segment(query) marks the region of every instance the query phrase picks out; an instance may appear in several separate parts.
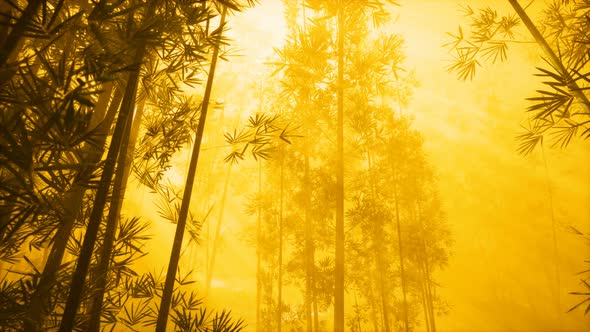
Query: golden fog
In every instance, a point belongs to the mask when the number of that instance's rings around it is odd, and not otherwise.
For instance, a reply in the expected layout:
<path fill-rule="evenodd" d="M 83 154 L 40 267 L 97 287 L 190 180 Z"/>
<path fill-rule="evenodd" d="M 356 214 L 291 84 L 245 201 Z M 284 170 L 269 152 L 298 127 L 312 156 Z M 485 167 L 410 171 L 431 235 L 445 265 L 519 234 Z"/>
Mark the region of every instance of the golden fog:
<path fill-rule="evenodd" d="M 472 81 L 462 82 L 446 71 L 448 51 L 440 46 L 449 40 L 445 32 L 454 32 L 463 17 L 456 1 L 425 0 L 404 3 L 393 11 L 398 18 L 391 30 L 405 37 L 407 58 L 404 67 L 415 71 L 419 84 L 404 112 L 414 117 L 414 127 L 423 134 L 428 159 L 436 168 L 441 197 L 453 238 L 449 266 L 437 274 L 440 295 L 451 305 L 449 313 L 438 318 L 440 331 L 583 331 L 590 323 L 578 313 L 565 313 L 578 299 L 567 293 L 578 289 L 580 282 L 576 273 L 582 270 L 589 250 L 585 242 L 568 230 L 568 224 L 585 231 L 590 228 L 590 169 L 584 166 L 590 161 L 590 151 L 586 142 L 575 142 L 566 149 L 537 149 L 529 156 L 518 155 L 516 137 L 526 119 L 527 98 L 536 87 L 535 66 L 541 63 L 536 45 L 511 45 L 508 62 L 484 65 Z M 226 203 L 223 222 L 223 243 L 215 269 L 215 286 L 206 301 L 252 321 L 254 317 L 256 254 L 243 232 L 251 230 L 256 218 L 244 214 L 245 198 L 239 194 L 250 189 L 257 170 L 251 162 L 230 176 L 230 198 Z M 257 110 L 259 100 L 246 100 L 239 94 L 265 78 L 258 72 L 266 72 L 263 62 L 273 55 L 272 47 L 281 47 L 286 29 L 280 1 L 266 1 L 230 20 L 236 53 L 241 56 L 220 64 L 220 76 L 213 94 L 225 100 L 226 111 L 239 112 L 244 119 Z M 127 203 L 130 212 L 153 215 L 153 232 L 160 239 L 150 244 L 149 267 L 157 261 L 164 262 L 169 256 L 167 241 L 173 235 L 173 226 L 157 222 L 156 212 L 149 213 L 147 194 L 142 201 L 131 197 Z M 187 249 L 190 253 L 182 262 L 199 270 L 203 262 L 204 242 L 201 246 Z M 552 213 L 556 223 L 559 270 L 559 282 L 555 274 L 555 260 L 552 232 Z M 172 180 L 182 184 L 186 158 L 179 158 Z M 505 12 L 511 10 L 503 1 L 483 2 Z M 225 154 L 212 147 L 204 152 L 211 158 L 223 158 Z M 223 189 L 219 185 L 213 195 L 218 201 Z M 197 188 L 196 197 L 207 192 L 207 188 Z M 214 209 L 212 221 L 217 221 L 218 212 Z M 215 135 L 217 128 L 210 128 L 209 135 Z M 321 318 L 331 320 L 331 311 Z M 220 181 L 226 171 L 219 170 Z"/>
<path fill-rule="evenodd" d="M 404 75 L 413 72 L 415 83 L 406 105 L 391 108 L 411 120 L 411 127 L 422 135 L 424 155 L 432 170 L 442 215 L 449 235 L 444 246 L 449 261 L 431 274 L 436 299 L 434 317 L 437 331 L 590 331 L 589 314 L 584 315 L 585 306 L 566 312 L 585 298 L 568 293 L 584 291 L 579 272 L 587 269 L 590 250 L 586 239 L 572 231 L 590 232 L 590 151 L 588 142 L 576 137 L 566 148 L 552 147 L 549 141 L 526 155 L 519 154 L 517 136 L 527 124 L 530 115 L 526 110 L 543 79 L 535 76 L 537 66 L 545 66 L 537 43 L 508 43 L 507 61 L 483 62 L 472 79 L 462 80 L 446 70 L 450 63 L 449 48 L 442 45 L 452 40 L 446 32 L 456 33 L 460 24 L 466 31 L 468 22 L 456 0 L 400 1 L 400 6 L 387 6 L 394 20 L 379 29 L 381 33 L 397 33 L 404 39 Z M 182 275 L 191 270 L 192 286 L 203 299 L 203 305 L 211 310 L 231 310 L 232 317 L 245 319 L 245 331 L 277 330 L 275 313 L 266 314 L 274 323 L 256 322 L 257 280 L 256 207 L 252 208 L 257 194 L 260 173 L 267 200 L 286 206 L 304 198 L 290 191 L 303 176 L 302 171 L 288 173 L 288 168 L 298 162 L 295 157 L 280 168 L 276 157 L 260 162 L 249 156 L 232 165 L 223 161 L 230 152 L 223 134 L 245 126 L 249 118 L 259 112 L 282 113 L 271 101 L 279 95 L 281 74 L 271 76 L 278 49 L 284 48 L 289 29 L 282 0 L 263 0 L 255 7 L 228 16 L 230 45 L 226 61 L 219 61 L 215 75 L 209 112 L 190 207 L 192 218 L 203 221 L 200 229 L 189 227 L 184 237 L 179 270 Z M 162 216 L 162 200 L 132 176 L 126 191 L 122 212 L 125 217 L 136 216 L 149 223 L 148 233 L 152 238 L 145 243 L 144 251 L 149 253 L 132 266 L 136 273 L 165 274 L 176 226 Z M 306 331 L 305 316 L 296 312 L 304 303 L 305 282 L 299 248 L 302 237 L 294 231 L 283 239 L 283 331 Z M 162 181 L 179 190 L 183 189 L 192 149 L 186 146 L 175 154 Z M 346 156 L 344 166 L 345 212 L 355 205 L 353 176 L 366 165 L 363 157 Z M 321 127 L 322 141 L 331 143 L 311 157 L 312 168 L 325 162 L 336 143 L 335 125 Z M 350 286 L 344 294 L 345 321 L 351 320 L 365 293 Z M 415 331 L 435 331 L 424 324 L 424 298 L 412 295 Z M 402 331 L 401 291 L 396 287 L 392 304 L 391 331 Z M 513 13 L 508 1 L 469 1 L 473 8 L 493 7 L 501 15 Z M 383 326 L 372 321 L 383 313 L 371 314 L 371 305 L 360 308 L 366 319 L 356 330 L 368 331 L 381 330 Z M 333 305 L 317 310 L 321 331 L 333 330 Z M 283 148 L 287 150 L 303 142 L 305 123 L 292 123 L 296 136 Z M 384 278 L 398 285 L 397 257 L 390 257 L 392 269 Z M 275 278 L 263 294 L 275 302 L 278 290 Z M 285 227 L 295 227 L 302 217 L 285 212 Z M 318 260 L 334 254 L 328 233 L 326 249 L 318 249 Z M 534 18 L 546 7 L 541 1 L 535 1 L 528 12 Z M 349 263 L 345 263 L 345 288 L 351 277 L 364 271 L 349 271 Z M 203 74 L 203 82 L 190 92 L 202 96 L 206 79 Z M 522 26 L 518 39 L 533 40 Z M 323 207 L 329 218 L 334 218 L 332 203 Z M 335 228 L 331 220 L 321 231 L 326 232 Z M 350 215 L 345 213 L 345 229 L 350 229 Z M 353 136 L 344 128 L 345 139 Z M 263 301 L 263 308 L 274 309 Z M 283 181 L 282 168 L 288 174 Z M 347 250 L 345 260 L 353 255 Z"/>

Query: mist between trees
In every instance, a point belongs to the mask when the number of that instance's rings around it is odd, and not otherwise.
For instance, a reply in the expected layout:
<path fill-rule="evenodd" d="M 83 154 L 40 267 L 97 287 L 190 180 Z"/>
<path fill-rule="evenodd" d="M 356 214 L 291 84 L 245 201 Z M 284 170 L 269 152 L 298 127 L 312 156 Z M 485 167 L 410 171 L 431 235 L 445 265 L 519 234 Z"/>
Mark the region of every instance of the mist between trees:
<path fill-rule="evenodd" d="M 0 2 L 0 330 L 5 331 L 441 331 L 515 329 L 581 330 L 589 324 L 590 300 L 587 260 L 588 229 L 583 211 L 562 212 L 553 188 L 543 142 L 557 149 L 584 143 L 589 136 L 589 1 L 559 1 L 527 5 L 511 0 L 496 8 L 443 2 L 464 11 L 457 32 L 438 31 L 441 40 L 432 50 L 445 50 L 449 66 L 437 63 L 446 76 L 428 78 L 406 53 L 413 34 L 403 35 L 403 1 L 280 0 L 109 1 L 15 0 Z M 476 165 L 486 157 L 481 147 L 455 165 L 441 158 L 465 153 L 454 146 L 433 152 L 431 140 L 440 132 L 425 125 L 454 128 L 459 136 L 473 130 L 425 120 L 420 106 L 429 103 L 420 92 L 429 86 L 478 85 L 479 69 L 509 61 L 508 47 L 521 45 L 538 60 L 531 67 L 542 81 L 529 81 L 531 96 L 519 113 L 526 113 L 525 128 L 511 151 L 496 154 L 500 160 L 523 160 L 540 151 L 544 177 L 529 180 L 547 194 L 537 211 L 530 210 L 530 220 L 549 219 L 544 225 L 530 224 L 544 236 L 537 254 L 543 256 L 540 295 L 527 293 L 532 287 L 518 287 L 524 294 L 507 299 L 503 291 L 472 289 L 484 295 L 467 305 L 487 310 L 487 301 L 519 308 L 521 320 L 513 320 L 501 309 L 493 309 L 485 319 L 502 321 L 494 325 L 473 325 L 463 304 L 452 302 L 471 294 L 452 294 L 459 283 L 484 284 L 482 275 L 465 275 L 458 266 L 466 259 L 481 261 L 486 254 L 466 251 L 470 242 L 462 233 L 473 210 L 462 210 L 451 202 L 470 203 L 492 187 L 493 176 L 483 182 L 481 194 L 466 193 L 470 186 L 448 189 L 464 169 L 492 172 L 500 180 L 506 173 Z M 281 42 L 270 46 L 262 30 L 240 20 L 250 14 L 260 27 L 281 30 Z M 516 210 L 509 201 L 506 208 L 479 200 L 480 214 L 504 215 Z M 576 149 L 562 167 L 589 160 Z M 500 106 L 490 106 L 489 116 L 517 129 L 518 125 L 495 114 Z M 575 187 L 565 197 L 590 196 L 586 187 Z M 246 52 L 250 43 L 265 45 L 260 57 Z M 515 258 L 511 256 L 484 268 L 484 275 Z M 525 298 L 536 298 L 550 299 L 538 307 Z M 502 237 L 498 236 L 485 249 L 488 254 Z M 523 197 L 527 204 L 536 204 L 535 198 Z M 502 233 L 502 223 L 489 236 Z"/>

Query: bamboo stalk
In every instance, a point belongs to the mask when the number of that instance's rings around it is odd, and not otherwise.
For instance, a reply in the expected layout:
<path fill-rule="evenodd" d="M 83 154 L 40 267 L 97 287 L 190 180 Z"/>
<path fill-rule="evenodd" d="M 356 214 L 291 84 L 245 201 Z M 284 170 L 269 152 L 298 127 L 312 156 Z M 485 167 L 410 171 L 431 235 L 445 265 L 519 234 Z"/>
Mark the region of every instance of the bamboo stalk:
<path fill-rule="evenodd" d="M 138 48 L 134 57 L 134 62 L 138 67 L 130 73 L 118 118 L 107 156 L 87 228 L 84 237 L 84 241 L 72 280 L 69 294 L 60 328 L 60 332 L 68 332 L 72 330 L 74 326 L 76 313 L 80 304 L 86 277 L 102 219 L 117 159 L 125 133 L 127 122 L 132 111 L 135 106 L 135 101 L 140 72 L 140 67 L 146 52 L 145 47 L 145 43 L 141 43 Z M 155 9 L 149 10 L 152 16 Z"/>
<path fill-rule="evenodd" d="M 279 231 L 279 241 L 278 264 L 278 285 L 277 307 L 278 305 L 277 314 L 277 331 L 281 332 L 282 328 L 282 294 L 283 260 L 283 207 L 284 185 L 284 151 L 282 151 L 281 159 L 280 163 L 280 182 L 279 215 L 278 229 Z"/>
<path fill-rule="evenodd" d="M 261 247 L 260 249 L 262 232 L 261 227 L 262 205 L 261 197 L 262 187 L 262 160 L 259 160 L 258 175 L 258 198 L 259 200 L 257 210 L 257 245 L 256 249 L 257 261 L 256 284 L 256 330 L 259 332 L 261 331 L 261 298 L 262 292 L 261 285 Z"/>
<path fill-rule="evenodd" d="M 219 51 L 220 45 L 216 45 L 213 52 L 211 63 L 204 96 L 198 125 L 185 186 L 171 254 L 169 263 L 156 326 L 156 332 L 165 332 L 174 288 L 176 273 L 179 264 L 180 256 L 190 203 L 196 172 L 208 109 Z M 224 26 L 227 10 L 225 6 L 221 15 L 220 26 Z"/>
<path fill-rule="evenodd" d="M 590 114 L 590 102 L 587 97 L 569 73 L 563 64 L 537 28 L 523 8 L 522 8 L 517 0 L 508 0 L 540 47 L 547 57 L 547 59 L 552 66 L 560 72 L 561 76 L 566 78 L 567 86 L 571 92 L 580 102 L 587 113 Z"/>
<path fill-rule="evenodd" d="M 130 167 L 133 159 L 133 153 L 140 123 L 142 118 L 145 100 L 138 106 L 132 121 L 130 119 L 127 124 L 124 137 L 118 158 L 117 169 L 113 186 L 113 191 L 106 224 L 105 232 L 98 265 L 96 269 L 95 292 L 92 298 L 90 308 L 90 317 L 88 331 L 97 332 L 100 330 L 100 320 L 102 309 L 103 300 L 108 279 L 108 275 L 116 232 L 119 222 L 120 214 L 126 189 L 126 186 L 131 169 Z"/>
<path fill-rule="evenodd" d="M 23 324 L 26 331 L 37 331 L 42 328 L 42 324 L 49 310 L 47 301 L 50 297 L 50 292 L 55 282 L 58 271 L 61 266 L 66 251 L 67 243 L 82 207 L 87 183 L 84 178 L 89 175 L 100 161 L 109 130 L 113 122 L 124 93 L 116 88 L 104 119 L 100 119 L 93 116 L 91 122 L 100 122 L 95 130 L 98 138 L 98 144 L 94 145 L 89 144 L 85 146 L 83 154 L 85 159 L 90 166 L 79 172 L 71 189 L 64 196 L 62 202 L 64 212 L 61 218 L 62 222 L 58 228 L 53 239 L 53 243 L 46 261 L 37 287 L 31 298 L 29 308 Z M 107 103 L 111 96 L 111 92 L 105 90 L 98 100 L 97 107 Z"/>
<path fill-rule="evenodd" d="M 405 332 L 409 332 L 408 304 L 407 301 L 407 283 L 405 273 L 403 244 L 402 240 L 401 229 L 401 224 L 399 206 L 399 200 L 397 186 L 397 181 L 395 178 L 394 183 L 394 193 L 396 216 L 396 222 L 398 237 L 398 245 L 400 260 L 400 271 L 402 287 L 403 301 L 403 316 L 405 329 Z"/>
<path fill-rule="evenodd" d="M 345 239 L 344 228 L 344 175 L 343 170 L 344 166 L 343 139 L 343 122 L 344 74 L 344 28 L 345 18 L 344 8 L 346 2 L 340 0 L 338 3 L 338 12 L 337 19 L 338 23 L 337 58 L 337 144 L 336 153 L 336 211 L 335 244 L 335 279 L 334 312 L 334 332 L 340 332 L 344 331 L 344 244 Z"/>

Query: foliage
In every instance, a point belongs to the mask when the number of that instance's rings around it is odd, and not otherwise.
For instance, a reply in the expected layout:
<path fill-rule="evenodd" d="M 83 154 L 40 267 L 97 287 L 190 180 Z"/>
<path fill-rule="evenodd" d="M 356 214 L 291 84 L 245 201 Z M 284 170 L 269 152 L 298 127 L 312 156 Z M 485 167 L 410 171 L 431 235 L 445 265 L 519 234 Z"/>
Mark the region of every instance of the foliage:
<path fill-rule="evenodd" d="M 457 72 L 460 79 L 473 78 L 478 62 L 476 58 L 489 49 L 493 63 L 497 59 L 506 60 L 508 42 L 517 42 L 515 30 L 522 21 L 543 55 L 544 65 L 536 67 L 537 71 L 536 76 L 541 78 L 543 87 L 536 90 L 536 95 L 526 99 L 532 103 L 527 110 L 531 115 L 524 132 L 516 137 L 520 143 L 517 150 L 520 154 L 529 154 L 549 136 L 552 147 L 566 148 L 575 137 L 587 140 L 590 136 L 590 104 L 588 92 L 590 88 L 590 21 L 587 17 L 590 13 L 590 4 L 587 0 L 571 1 L 563 1 L 557 0 L 547 3 L 536 23 L 532 21 L 524 8 L 520 7 L 517 1 L 509 0 L 519 19 L 514 14 L 500 18 L 495 11 L 490 8 L 481 9 L 476 12 L 468 6 L 464 7 L 466 16 L 470 18 L 470 34 L 464 34 L 460 25 L 458 35 L 449 34 L 454 40 L 447 44 L 454 59 L 453 64 L 448 68 L 450 72 Z M 588 302 L 590 298 L 586 298 L 570 309 L 570 312 Z M 587 279 L 581 279 L 582 286 L 590 290 Z M 588 296 L 589 292 L 572 292 L 573 295 Z M 584 236 L 579 230 L 573 229 L 574 233 Z M 584 313 L 590 312 L 589 304 Z M 507 40 L 496 40 L 500 37 Z M 589 272 L 584 270 L 581 274 Z"/>
<path fill-rule="evenodd" d="M 247 126 L 239 131 L 235 128 L 232 134 L 228 132 L 224 134 L 226 142 L 232 147 L 233 151 L 225 157 L 224 161 L 232 164 L 244 159 L 248 149 L 255 160 L 261 159 L 266 160 L 270 158 L 277 145 L 281 141 L 291 145 L 293 137 L 302 137 L 292 133 L 297 129 L 289 129 L 288 124 L 282 128 L 277 124 L 279 117 L 278 115 L 271 115 L 264 113 L 258 113 L 249 117 Z"/>
<path fill-rule="evenodd" d="M 83 234 L 87 233 L 88 221 L 96 202 L 97 188 L 110 195 L 111 180 L 99 189 L 98 181 L 110 160 L 102 160 L 105 149 L 116 145 L 109 137 L 130 72 L 141 72 L 140 93 L 134 92 L 130 98 L 149 105 L 138 155 L 145 162 L 134 165 L 143 181 L 162 192 L 161 174 L 169 168 L 171 155 L 190 143 L 190 129 L 196 126 L 197 107 L 193 99 L 185 97 L 183 89 L 200 83 L 198 77 L 213 50 L 230 42 L 220 34 L 226 27 L 209 31 L 209 26 L 224 6 L 239 11 L 254 1 L 152 1 L 115 2 L 102 1 L 77 3 L 58 0 L 1 3 L 1 10 L 0 45 L 0 232 L 0 260 L 10 263 L 21 276 L 10 273 L 3 277 L 2 311 L 13 315 L 2 317 L 4 326 L 22 330 L 24 322 L 30 322 L 34 329 L 54 328 L 59 325 L 76 258 L 83 253 Z M 133 326 L 145 318 L 141 313 L 147 306 L 144 298 L 130 296 L 132 281 L 141 279 L 133 270 L 133 263 L 143 255 L 142 244 L 150 238 L 141 235 L 145 226 L 136 219 L 120 221 L 108 273 L 107 298 L 102 316 L 111 322 Z M 184 303 L 175 303 L 179 311 L 172 314 L 178 324 L 194 329 L 239 330 L 243 324 L 230 319 L 228 312 L 214 313 Z M 77 328 L 84 329 L 89 299 L 96 279 L 96 262 L 104 230 L 101 226 L 98 233 L 98 249 L 87 251 L 91 256 L 90 273 L 82 292 L 82 307 L 76 318 Z M 140 45 L 147 45 L 148 55 L 139 64 L 135 56 Z M 26 257 L 44 252 L 48 260 L 38 263 Z M 32 300 L 41 298 L 42 310 L 28 308 Z M 51 313 L 48 317 L 40 317 L 40 327 L 28 315 Z M 155 8 L 154 15 L 147 15 L 146 7 Z M 198 233 L 199 226 L 196 222 L 192 233 Z"/>
<path fill-rule="evenodd" d="M 465 15 L 470 20 L 468 32 L 464 33 L 463 29 L 460 24 L 457 34 L 446 32 L 453 40 L 443 46 L 450 48 L 450 53 L 453 58 L 452 63 L 448 68 L 449 72 L 455 72 L 460 80 L 473 79 L 477 68 L 483 60 L 494 63 L 497 61 L 505 61 L 507 58 L 508 44 L 516 41 L 517 34 L 514 30 L 521 24 L 516 14 L 500 16 L 497 11 L 489 7 L 484 8 L 474 11 L 468 4 L 462 8 Z"/>
<path fill-rule="evenodd" d="M 404 228 L 403 239 L 409 243 L 424 240 L 427 244 L 426 254 L 404 258 L 412 267 L 407 274 L 422 276 L 414 278 L 411 288 L 412 327 L 417 325 L 421 290 L 426 282 L 432 288 L 436 287 L 433 276 L 436 270 L 445 266 L 450 244 L 448 230 L 438 207 L 431 198 L 436 186 L 429 173 L 411 170 L 427 168 L 421 149 L 419 135 L 409 128 L 409 121 L 399 116 L 398 111 L 407 104 L 415 81 L 403 68 L 403 39 L 398 35 L 371 31 L 367 23 L 384 8 L 382 2 L 368 3 L 364 12 L 364 3 L 347 6 L 345 47 L 346 61 L 345 80 L 346 182 L 346 194 L 351 207 L 347 210 L 345 292 L 357 294 L 354 319 L 348 322 L 350 329 L 364 329 L 386 330 L 378 317 L 385 312 L 392 322 L 401 317 L 399 257 L 395 227 L 395 199 L 389 189 L 394 181 L 401 188 L 412 187 L 416 190 L 400 192 Z M 273 324 L 280 309 L 283 325 L 297 329 L 313 328 L 321 330 L 326 320 L 323 316 L 334 303 L 334 222 L 335 192 L 334 159 L 336 83 L 336 31 L 334 23 L 336 2 L 305 1 L 305 23 L 296 26 L 301 10 L 301 2 L 289 1 L 287 16 L 292 25 L 283 47 L 275 50 L 275 57 L 269 63 L 275 71 L 268 87 L 265 91 L 269 109 L 281 109 L 281 118 L 298 126 L 301 139 L 289 149 L 279 150 L 277 159 L 264 164 L 262 192 L 251 199 L 248 210 L 252 215 L 261 209 L 262 237 L 257 242 L 263 265 L 259 280 L 263 285 L 262 321 Z M 276 302 L 271 290 L 277 279 L 278 264 L 277 255 L 277 226 L 279 215 L 277 189 L 285 183 L 282 237 L 284 241 L 284 287 L 299 289 L 301 296 L 280 304 Z M 428 226 L 420 229 L 415 206 L 418 199 L 423 205 L 421 222 Z M 392 177 L 391 166 L 394 162 L 404 173 L 404 178 Z M 442 308 L 443 300 L 431 295 L 434 307 Z M 405 152 L 394 156 L 389 152 L 399 148 Z M 420 189 L 411 183 L 413 178 L 419 178 Z M 422 271 L 426 263 L 430 268 L 427 278 Z M 230 139 L 241 136 L 235 132 Z M 378 274 L 384 282 L 378 283 Z M 276 325 L 263 325 L 270 329 Z"/>
<path fill-rule="evenodd" d="M 113 254 L 111 258 L 111 269 L 108 277 L 109 281 L 107 293 L 114 297 L 121 296 L 122 289 L 120 285 L 139 276 L 132 270 L 132 265 L 145 254 L 142 249 L 143 243 L 151 238 L 146 233 L 147 227 L 145 223 L 140 222 L 139 218 L 123 219 L 119 225 L 118 233 L 114 246 Z M 22 322 L 27 309 L 31 293 L 35 290 L 41 274 L 41 268 L 26 258 L 28 269 L 33 272 L 18 272 L 18 270 L 9 271 L 4 277 L 2 284 L 2 312 L 12 313 L 12 315 L 2 316 L 1 326 L 11 327 L 18 330 L 22 330 Z M 73 260 L 65 262 L 61 267 L 55 285 L 50 294 L 50 298 L 45 300 L 48 304 L 52 314 L 47 323 L 47 328 L 58 328 L 60 316 L 73 269 Z M 81 246 L 81 239 L 79 235 L 71 238 L 68 247 L 68 253 L 74 257 L 79 254 Z M 124 309 L 125 303 L 120 301 L 115 303 L 112 302 L 104 308 L 104 315 L 112 315 L 113 311 L 119 311 Z M 85 289 L 85 299 L 90 293 L 91 289 Z M 80 319 L 78 323 L 83 325 L 84 319 Z M 113 316 L 112 320 L 119 319 Z"/>
<path fill-rule="evenodd" d="M 542 35 L 536 36 L 536 28 L 525 22 L 527 28 L 536 40 L 531 42 L 518 39 L 524 33 L 515 31 L 523 24 L 516 13 L 501 16 L 491 7 L 474 10 L 468 5 L 462 8 L 470 23 L 467 33 L 460 25 L 457 33 L 447 33 L 453 40 L 444 46 L 449 48 L 453 60 L 448 68 L 449 72 L 455 72 L 461 80 L 473 79 L 477 67 L 481 66 L 481 60 L 494 62 L 507 60 L 508 45 L 518 43 L 537 43 L 540 49 L 544 51 L 545 64 L 537 67 L 537 76 L 543 79 L 543 88 L 537 89 L 535 96 L 526 99 L 533 103 L 526 109 L 531 115 L 524 132 L 516 137 L 520 143 L 517 151 L 522 154 L 528 154 L 548 136 L 551 140 L 551 146 L 564 148 L 576 137 L 586 140 L 590 137 L 590 104 L 588 97 L 590 53 L 588 51 L 590 24 L 587 19 L 590 7 L 586 1 L 561 1 L 555 0 L 548 4 L 538 21 Z M 551 50 L 544 46 L 545 42 L 550 46 Z"/>
<path fill-rule="evenodd" d="M 90 126 L 94 102 L 102 90 L 101 83 L 94 79 L 88 67 L 84 65 L 84 55 L 77 52 L 62 52 L 64 48 L 76 48 L 64 44 L 64 31 L 54 31 L 48 37 L 47 43 L 31 44 L 29 51 L 33 56 L 22 59 L 13 65 L 19 67 L 10 81 L 4 84 L 0 93 L 0 124 L 2 132 L 0 159 L 0 209 L 2 213 L 0 228 L 0 258 L 14 263 L 23 244 L 28 243 L 30 247 L 39 248 L 47 243 L 63 212 L 60 200 L 61 195 L 68 190 L 73 182 L 80 181 L 80 173 L 85 170 L 84 159 L 84 146 L 97 144 L 96 129 Z M 81 28 L 68 19 L 64 26 L 71 33 L 79 32 Z M 50 12 L 53 23 L 58 13 Z"/>

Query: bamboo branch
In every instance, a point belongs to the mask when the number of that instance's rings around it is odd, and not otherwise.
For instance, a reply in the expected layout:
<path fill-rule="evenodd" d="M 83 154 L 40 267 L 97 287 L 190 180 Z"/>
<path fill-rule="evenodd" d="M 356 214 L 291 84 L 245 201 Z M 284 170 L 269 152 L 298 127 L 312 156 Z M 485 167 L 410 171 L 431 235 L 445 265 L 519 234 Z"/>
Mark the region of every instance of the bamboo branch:
<path fill-rule="evenodd" d="M 566 78 L 567 86 L 573 95 L 575 97 L 579 100 L 586 112 L 590 112 L 590 102 L 578 85 L 568 72 L 562 62 L 555 53 L 542 35 L 536 27 L 526 12 L 520 5 L 517 0 L 508 0 L 540 47 L 547 57 L 549 62 L 555 69 L 559 71 L 562 77 Z"/>

